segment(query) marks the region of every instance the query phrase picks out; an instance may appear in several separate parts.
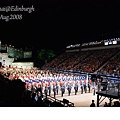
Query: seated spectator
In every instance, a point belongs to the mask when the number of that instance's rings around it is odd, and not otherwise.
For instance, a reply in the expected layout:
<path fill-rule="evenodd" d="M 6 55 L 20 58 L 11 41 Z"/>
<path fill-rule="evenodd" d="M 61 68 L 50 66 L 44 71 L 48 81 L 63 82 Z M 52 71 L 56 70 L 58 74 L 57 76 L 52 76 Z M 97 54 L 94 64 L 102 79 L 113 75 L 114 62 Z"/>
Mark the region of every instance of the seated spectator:
<path fill-rule="evenodd" d="M 95 107 L 95 104 L 93 99 L 92 102 L 90 106 L 91 107 Z"/>
<path fill-rule="evenodd" d="M 106 103 L 105 101 L 104 107 L 108 107 L 107 101 Z"/>

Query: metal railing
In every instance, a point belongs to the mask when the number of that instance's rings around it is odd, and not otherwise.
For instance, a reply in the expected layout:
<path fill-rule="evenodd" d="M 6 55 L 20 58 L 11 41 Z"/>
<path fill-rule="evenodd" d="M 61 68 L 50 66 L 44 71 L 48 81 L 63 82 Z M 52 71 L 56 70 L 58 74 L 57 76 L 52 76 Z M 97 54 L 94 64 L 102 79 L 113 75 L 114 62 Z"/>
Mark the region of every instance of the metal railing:
<path fill-rule="evenodd" d="M 120 83 L 114 83 L 110 85 L 111 84 L 105 83 L 100 83 L 97 89 L 97 92 L 104 91 L 105 91 L 106 94 L 113 94 L 117 96 L 120 96 Z"/>
<path fill-rule="evenodd" d="M 43 94 L 43 95 L 43 99 L 46 99 L 52 102 L 57 102 L 64 106 L 69 107 L 74 107 L 74 103 L 73 103 L 66 99 L 60 100 L 55 98 L 51 96 L 48 96 L 47 94 L 47 99 L 45 94 Z"/>

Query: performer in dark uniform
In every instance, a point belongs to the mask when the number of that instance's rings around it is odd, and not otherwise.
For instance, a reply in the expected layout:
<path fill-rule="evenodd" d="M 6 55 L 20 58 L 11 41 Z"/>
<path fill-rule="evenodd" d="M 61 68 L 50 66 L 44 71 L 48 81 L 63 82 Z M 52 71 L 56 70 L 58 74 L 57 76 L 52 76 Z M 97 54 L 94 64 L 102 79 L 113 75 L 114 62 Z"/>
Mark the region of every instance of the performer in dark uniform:
<path fill-rule="evenodd" d="M 56 93 L 56 89 L 55 85 L 53 87 L 54 97 L 55 99 Z"/>
<path fill-rule="evenodd" d="M 88 88 L 90 94 L 90 83 L 88 81 Z"/>
<path fill-rule="evenodd" d="M 83 84 L 79 85 L 81 86 L 81 94 L 83 94 Z"/>
<path fill-rule="evenodd" d="M 48 89 L 49 93 L 49 97 L 51 94 L 51 85 L 49 83 Z"/>
<path fill-rule="evenodd" d="M 59 87 L 57 83 L 56 85 L 56 92 L 58 96 Z"/>
<path fill-rule="evenodd" d="M 84 91 L 86 94 L 87 90 L 86 83 L 84 83 Z"/>
<path fill-rule="evenodd" d="M 41 84 L 41 89 L 43 93 L 44 91 L 43 92 L 44 85 L 43 81 Z"/>
<path fill-rule="evenodd" d="M 40 91 L 40 96 L 43 96 L 43 92 L 42 94 L 43 89 L 42 85 L 39 85 L 38 89 L 37 90 L 39 93 Z"/>
<path fill-rule="evenodd" d="M 65 86 L 63 84 L 61 87 L 61 97 L 63 97 L 63 95 L 65 92 Z"/>
<path fill-rule="evenodd" d="M 93 87 L 93 95 L 95 95 L 95 91 L 96 93 L 95 88 L 95 87 Z"/>
<path fill-rule="evenodd" d="M 100 87 L 101 89 L 101 84 L 102 83 L 98 82 L 98 91 L 102 91 L 101 90 Z"/>
<path fill-rule="evenodd" d="M 68 96 L 70 96 L 71 90 L 71 85 L 69 83 L 67 88 L 68 92 Z"/>
<path fill-rule="evenodd" d="M 45 88 L 44 92 L 46 96 L 46 100 L 47 99 L 48 87 L 46 85 Z"/>
<path fill-rule="evenodd" d="M 74 87 L 75 92 L 75 96 L 77 94 L 78 90 L 78 84 L 76 83 Z"/>

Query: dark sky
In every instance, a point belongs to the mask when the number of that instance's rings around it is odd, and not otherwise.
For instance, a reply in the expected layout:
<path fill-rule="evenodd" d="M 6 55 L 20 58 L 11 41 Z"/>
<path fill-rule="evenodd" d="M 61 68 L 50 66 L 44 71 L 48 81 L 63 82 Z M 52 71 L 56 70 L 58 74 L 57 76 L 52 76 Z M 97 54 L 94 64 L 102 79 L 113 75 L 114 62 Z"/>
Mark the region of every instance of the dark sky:
<path fill-rule="evenodd" d="M 19 2 L 14 2 L 17 0 L 4 0 L 4 2 L 0 2 L 0 7 L 9 6 L 17 6 L 21 7 L 22 4 L 25 7 L 30 7 L 33 5 L 35 10 L 31 13 L 25 12 L 0 12 L 0 15 L 8 16 L 13 15 L 18 15 L 22 14 L 22 20 L 11 20 L 7 22 L 6 21 L 1 19 L 0 22 L 0 38 L 2 42 L 16 46 L 24 47 L 27 46 L 29 47 L 34 46 L 37 48 L 47 48 L 58 49 L 66 46 L 66 45 L 86 42 L 99 40 L 108 38 L 113 37 L 117 37 L 119 36 L 120 24 L 120 13 L 119 2 L 114 0 L 114 2 L 103 0 L 19 0 Z"/>

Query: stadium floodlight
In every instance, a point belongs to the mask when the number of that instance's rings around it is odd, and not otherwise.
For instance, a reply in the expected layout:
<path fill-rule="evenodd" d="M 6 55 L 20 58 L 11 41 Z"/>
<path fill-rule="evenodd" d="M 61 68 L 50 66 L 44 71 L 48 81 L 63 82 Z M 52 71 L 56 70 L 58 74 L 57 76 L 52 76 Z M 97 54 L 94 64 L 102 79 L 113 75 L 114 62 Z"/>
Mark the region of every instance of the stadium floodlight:
<path fill-rule="evenodd" d="M 117 43 L 116 39 L 114 42 L 113 40 L 113 44 L 117 44 Z"/>
<path fill-rule="evenodd" d="M 104 45 L 108 45 L 108 42 L 104 42 Z"/>
<path fill-rule="evenodd" d="M 109 44 L 112 44 L 112 41 L 109 41 Z"/>

